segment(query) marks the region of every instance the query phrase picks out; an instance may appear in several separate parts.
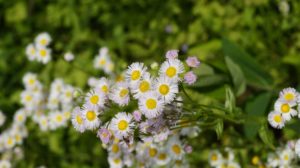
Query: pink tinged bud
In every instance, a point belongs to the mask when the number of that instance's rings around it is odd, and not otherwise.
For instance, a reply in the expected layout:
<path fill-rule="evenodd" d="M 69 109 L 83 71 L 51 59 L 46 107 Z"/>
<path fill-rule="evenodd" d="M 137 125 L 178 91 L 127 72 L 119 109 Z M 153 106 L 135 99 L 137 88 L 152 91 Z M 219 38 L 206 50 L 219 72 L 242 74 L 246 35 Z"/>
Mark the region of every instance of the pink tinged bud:
<path fill-rule="evenodd" d="M 141 112 L 140 112 L 136 110 L 136 111 L 133 112 L 133 116 L 135 120 L 135 121 L 139 122 L 141 120 L 141 116 L 142 116 Z"/>
<path fill-rule="evenodd" d="M 188 145 L 187 144 L 184 148 L 184 151 L 189 154 L 190 153 L 193 151 L 192 146 Z"/>
<path fill-rule="evenodd" d="M 104 128 L 101 128 L 97 133 L 97 137 L 99 137 L 102 142 L 102 143 L 106 144 L 110 141 L 111 135 L 110 131 Z"/>
<path fill-rule="evenodd" d="M 168 59 L 175 59 L 179 56 L 178 55 L 179 50 L 169 50 L 168 52 L 167 50 L 166 57 Z"/>
<path fill-rule="evenodd" d="M 186 84 L 191 85 L 195 83 L 197 79 L 197 76 L 192 72 L 194 71 L 190 71 L 188 72 L 184 75 L 184 79 L 185 83 L 188 83 Z"/>
<path fill-rule="evenodd" d="M 190 67 L 196 68 L 197 67 L 200 65 L 200 62 L 197 57 L 193 56 L 194 57 L 188 57 L 186 60 L 187 65 Z"/>

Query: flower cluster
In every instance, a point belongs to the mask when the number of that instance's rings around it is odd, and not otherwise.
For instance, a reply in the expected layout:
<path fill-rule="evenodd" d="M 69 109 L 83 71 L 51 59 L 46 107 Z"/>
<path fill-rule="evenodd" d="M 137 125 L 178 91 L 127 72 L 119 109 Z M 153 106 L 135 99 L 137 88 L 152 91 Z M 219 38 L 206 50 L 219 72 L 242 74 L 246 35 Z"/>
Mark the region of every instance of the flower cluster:
<path fill-rule="evenodd" d="M 60 127 L 66 126 L 67 122 L 70 118 L 72 109 L 73 109 L 74 98 L 73 94 L 76 89 L 72 86 L 64 83 L 62 79 L 55 79 L 51 84 L 49 92 L 45 91 L 42 84 L 37 78 L 36 74 L 30 73 L 26 73 L 23 78 L 23 82 L 26 89 L 21 93 L 21 102 L 24 106 L 24 108 L 28 115 L 32 115 L 33 121 L 39 125 L 40 129 L 44 131 L 49 130 L 54 130 Z"/>
<path fill-rule="evenodd" d="M 300 117 L 299 109 L 300 105 L 299 107 L 300 100 L 299 93 L 293 88 L 285 88 L 280 92 L 279 97 L 276 101 L 274 105 L 274 111 L 271 111 L 268 116 L 268 119 L 269 123 L 272 127 L 280 129 L 284 127 L 286 122 L 290 120 L 291 120 L 292 117 L 296 116 Z"/>
<path fill-rule="evenodd" d="M 26 50 L 26 54 L 27 58 L 31 61 L 35 61 L 41 62 L 44 64 L 48 63 L 51 59 L 51 49 L 47 47 L 50 45 L 52 39 L 48 33 L 44 32 L 45 33 L 41 33 L 35 38 L 34 43 L 31 43 L 27 45 Z"/>
<path fill-rule="evenodd" d="M 166 55 L 167 59 L 162 64 L 159 69 L 158 76 L 149 72 L 147 67 L 142 63 L 132 63 L 124 73 L 126 77 L 115 80 L 103 77 L 96 79 L 92 78 L 89 83 L 92 87 L 90 91 L 86 94 L 83 105 L 74 109 L 72 115 L 72 122 L 75 129 L 80 132 L 88 130 L 96 130 L 98 136 L 109 153 L 108 161 L 112 167 L 133 166 L 143 166 L 150 167 L 156 165 L 166 165 L 171 163 L 180 167 L 187 164 L 184 158 L 185 153 L 191 151 L 191 147 L 185 144 L 181 141 L 184 136 L 197 133 L 198 130 L 193 128 L 187 129 L 180 136 L 175 132 L 170 129 L 170 127 L 176 125 L 180 118 L 182 109 L 181 97 L 178 95 L 179 91 L 179 85 L 182 81 L 185 71 L 184 63 L 177 58 L 179 52 L 169 51 Z M 198 67 L 199 62 L 195 57 L 191 60 L 187 62 L 188 66 Z M 97 63 L 103 58 L 107 62 L 106 52 L 102 47 Z M 129 106 L 136 109 L 130 112 L 125 112 L 121 110 Z M 120 110 L 112 112 L 111 107 L 115 107 Z M 111 117 L 107 118 L 108 113 Z"/>
<path fill-rule="evenodd" d="M 105 73 L 110 74 L 112 73 L 110 72 L 112 72 L 114 68 L 114 64 L 110 57 L 108 53 L 108 48 L 104 47 L 100 49 L 98 55 L 95 57 L 94 62 L 94 66 L 96 69 L 100 69 L 104 71 Z"/>
<path fill-rule="evenodd" d="M 225 151 L 224 156 L 220 151 L 216 150 L 211 151 L 210 155 L 209 156 L 209 163 L 211 167 L 217 168 L 221 168 L 225 167 L 230 168 L 238 168 L 242 167 L 235 161 L 235 156 L 233 150 L 229 148 L 226 148 Z"/>

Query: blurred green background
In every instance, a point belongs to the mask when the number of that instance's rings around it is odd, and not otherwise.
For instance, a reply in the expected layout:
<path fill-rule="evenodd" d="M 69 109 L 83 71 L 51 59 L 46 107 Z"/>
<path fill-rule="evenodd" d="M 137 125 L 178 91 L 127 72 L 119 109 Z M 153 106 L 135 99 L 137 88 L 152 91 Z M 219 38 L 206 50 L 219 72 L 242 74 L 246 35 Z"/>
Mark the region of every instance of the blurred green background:
<path fill-rule="evenodd" d="M 259 115 L 264 116 L 273 107 L 271 102 L 277 95 L 278 91 L 284 87 L 290 86 L 299 87 L 300 75 L 300 57 L 298 53 L 300 48 L 300 1 L 285 1 L 289 6 L 284 6 L 281 0 L 176 0 L 117 0 L 76 0 L 14 0 L 10 1 L 0 0 L 0 107 L 8 116 L 10 120 L 16 110 L 21 107 L 19 95 L 23 88 L 22 83 L 22 76 L 29 71 L 39 73 L 39 78 L 47 87 L 55 77 L 62 77 L 66 82 L 82 88 L 87 88 L 86 82 L 89 76 L 79 69 L 75 69 L 63 60 L 63 54 L 68 51 L 72 51 L 76 58 L 74 63 L 95 76 L 99 77 L 104 74 L 94 69 L 92 62 L 100 47 L 107 46 L 113 59 L 117 65 L 117 72 L 123 69 L 133 61 L 142 61 L 149 65 L 155 61 L 159 62 L 163 61 L 165 52 L 170 49 L 180 49 L 181 58 L 195 54 L 204 64 L 197 72 L 199 76 L 199 82 L 188 90 L 194 98 L 209 102 L 213 101 L 220 102 L 225 100 L 225 85 L 231 86 L 236 93 L 237 105 L 250 115 Z M 25 156 L 24 160 L 17 163 L 17 167 L 33 167 L 44 165 L 51 167 L 101 167 L 107 167 L 106 153 L 102 151 L 100 143 L 93 133 L 78 134 L 72 129 L 62 129 L 54 132 L 44 133 L 39 132 L 35 125 L 28 125 L 30 137 L 25 141 L 24 150 Z M 203 133 L 197 138 L 191 141 L 195 148 L 189 160 L 194 165 L 206 164 L 208 148 L 203 148 L 207 144 L 213 147 L 220 145 L 255 143 L 260 144 L 250 150 L 244 149 L 240 151 L 242 164 L 249 164 L 249 159 L 246 154 L 254 154 L 262 149 L 263 144 L 257 134 L 259 127 L 255 122 L 246 124 L 241 127 L 234 125 L 225 125 L 222 140 L 217 140 L 216 135 L 211 130 Z M 53 61 L 46 65 L 28 61 L 25 55 L 25 47 L 41 32 L 48 32 L 53 40 L 51 45 Z M 297 134 L 296 127 L 292 125 L 284 132 L 270 132 L 281 139 L 295 138 Z M 204 145 L 198 147 L 199 142 Z"/>

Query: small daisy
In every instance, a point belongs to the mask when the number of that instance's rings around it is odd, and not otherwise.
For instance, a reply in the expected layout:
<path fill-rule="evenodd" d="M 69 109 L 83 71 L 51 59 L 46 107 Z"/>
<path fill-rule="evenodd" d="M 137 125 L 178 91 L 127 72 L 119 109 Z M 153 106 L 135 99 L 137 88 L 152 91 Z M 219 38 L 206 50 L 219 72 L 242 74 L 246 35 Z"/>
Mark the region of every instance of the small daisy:
<path fill-rule="evenodd" d="M 23 83 L 27 89 L 28 88 L 33 89 L 36 85 L 38 81 L 37 79 L 37 75 L 33 73 L 27 72 L 29 73 L 27 73 L 24 75 L 22 81 L 23 79 Z"/>
<path fill-rule="evenodd" d="M 166 76 L 166 77 L 176 81 L 179 79 L 179 74 L 183 73 L 184 71 L 184 66 L 182 62 L 180 60 L 176 59 L 170 59 L 166 61 L 161 65 L 161 67 L 159 71 L 161 76 Z"/>
<path fill-rule="evenodd" d="M 121 112 L 117 114 L 116 114 L 114 118 L 111 121 L 110 127 L 112 131 L 113 131 L 115 136 L 119 138 L 125 138 L 132 134 L 133 133 L 133 129 L 134 123 L 132 122 L 133 118 L 134 117 L 130 114 L 126 114 L 125 112 Z"/>
<path fill-rule="evenodd" d="M 0 160 L 0 168 L 11 168 L 12 167 L 10 162 L 7 160 Z"/>
<path fill-rule="evenodd" d="M 86 99 L 86 103 L 92 106 L 100 107 L 100 108 L 104 107 L 105 102 L 106 98 L 106 97 L 103 92 L 96 92 L 93 90 L 91 90 L 87 95 Z"/>
<path fill-rule="evenodd" d="M 223 159 L 223 158 L 220 152 L 218 151 L 212 151 L 209 155 L 209 162 L 212 167 L 215 167 L 221 164 Z"/>
<path fill-rule="evenodd" d="M 152 89 L 153 80 L 150 75 L 149 73 L 145 73 L 141 80 L 136 83 L 132 88 L 132 90 L 134 98 L 138 99 L 148 92 Z"/>
<path fill-rule="evenodd" d="M 97 69 L 102 69 L 102 71 L 105 67 L 105 64 L 106 66 L 109 61 L 110 63 L 110 59 L 108 55 L 97 55 L 94 60 L 94 67 Z"/>
<path fill-rule="evenodd" d="M 191 71 L 187 72 L 184 76 L 184 82 L 188 84 L 188 85 L 192 85 L 193 84 L 197 81 L 197 77 L 194 73 L 193 71 Z"/>
<path fill-rule="evenodd" d="M 148 118 L 150 119 L 158 116 L 162 113 L 164 106 L 163 100 L 158 97 L 160 96 L 156 93 L 152 91 L 148 93 L 143 97 L 139 100 L 139 108 L 142 113 Z"/>
<path fill-rule="evenodd" d="M 178 92 L 178 87 L 177 83 L 173 82 L 172 81 L 171 79 L 164 77 L 160 77 L 156 82 L 154 87 L 156 91 L 163 99 L 165 103 L 169 103 L 174 100 L 175 97 Z"/>
<path fill-rule="evenodd" d="M 102 128 L 100 129 L 99 129 L 97 133 L 97 137 L 99 137 L 103 144 L 108 144 L 112 136 L 111 132 L 107 129 L 106 128 Z"/>
<path fill-rule="evenodd" d="M 100 126 L 100 122 L 101 122 L 99 118 L 98 117 L 99 113 L 97 107 L 95 106 L 85 105 L 85 106 L 81 113 L 82 113 L 83 122 L 86 129 L 93 130 L 99 127 Z"/>
<path fill-rule="evenodd" d="M 109 161 L 110 168 L 122 168 L 123 166 L 123 162 L 119 157 L 109 156 L 108 159 L 108 163 Z"/>
<path fill-rule="evenodd" d="M 70 52 L 68 52 L 64 55 L 64 59 L 68 62 L 72 61 L 73 59 L 74 61 L 74 54 Z"/>
<path fill-rule="evenodd" d="M 24 110 L 19 110 L 15 113 L 14 118 L 14 122 L 20 125 L 25 123 L 26 119 L 26 115 Z"/>
<path fill-rule="evenodd" d="M 189 67 L 196 68 L 200 65 L 200 62 L 196 56 L 192 56 L 194 57 L 188 57 L 186 60 L 186 62 Z"/>
<path fill-rule="evenodd" d="M 177 138 L 179 137 L 174 136 L 173 137 L 169 139 L 168 144 L 168 148 L 169 154 L 170 154 L 172 158 L 179 159 L 181 159 L 184 154 L 184 151 L 181 143 L 179 139 Z"/>
<path fill-rule="evenodd" d="M 131 85 L 137 83 L 142 77 L 146 71 L 147 69 L 144 65 L 143 63 L 139 63 L 135 62 L 137 63 L 133 63 L 129 66 L 127 71 L 126 72 L 126 79 Z"/>
<path fill-rule="evenodd" d="M 4 137 L 5 143 L 5 147 L 8 149 L 10 149 L 14 147 L 16 143 L 15 139 L 12 135 L 8 134 Z"/>
<path fill-rule="evenodd" d="M 153 159 L 155 159 L 157 156 L 159 150 L 157 146 L 153 144 L 151 144 L 146 150 L 146 154 L 148 158 Z"/>
<path fill-rule="evenodd" d="M 99 80 L 99 81 L 96 82 L 95 86 L 95 90 L 98 92 L 102 92 L 106 95 L 108 95 L 108 94 L 110 90 L 110 82 L 107 78 L 103 77 L 102 76 Z"/>
<path fill-rule="evenodd" d="M 51 50 L 47 48 L 43 47 L 39 48 L 37 50 L 37 60 L 43 63 L 44 64 L 48 63 L 51 59 Z"/>
<path fill-rule="evenodd" d="M 34 45 L 33 44 L 29 44 L 28 46 L 27 44 L 26 51 L 26 55 L 29 60 L 32 61 L 36 59 L 36 49 Z"/>
<path fill-rule="evenodd" d="M 54 111 L 56 112 L 52 112 L 49 116 L 50 117 L 50 121 L 49 125 L 51 130 L 55 130 L 57 128 L 64 126 L 66 122 L 64 121 L 66 121 L 64 117 L 63 113 L 62 113 L 58 111 Z"/>
<path fill-rule="evenodd" d="M 117 84 L 112 90 L 111 94 L 109 96 L 111 100 L 121 106 L 124 106 L 128 104 L 130 99 L 129 90 L 128 84 L 124 82 L 119 82 L 121 83 L 117 83 Z"/>
<path fill-rule="evenodd" d="M 171 50 L 167 51 L 165 55 L 167 59 L 177 59 L 179 50 Z"/>
<path fill-rule="evenodd" d="M 287 121 L 289 121 L 290 120 L 292 116 L 296 116 L 297 115 L 297 111 L 294 109 L 292 108 L 296 105 L 294 104 L 286 103 L 279 100 L 278 99 L 275 103 L 274 107 L 275 111 L 276 111 L 280 112 L 283 118 Z"/>
<path fill-rule="evenodd" d="M 286 88 L 282 90 L 279 95 L 280 96 L 279 99 L 280 101 L 292 104 L 295 104 L 297 101 L 299 94 L 294 88 Z"/>
<path fill-rule="evenodd" d="M 38 121 L 39 126 L 42 131 L 47 131 L 48 130 L 50 126 L 49 125 L 49 120 L 47 116 L 43 115 L 39 117 L 37 118 L 39 118 Z"/>
<path fill-rule="evenodd" d="M 289 165 L 292 160 L 294 156 L 294 155 L 293 151 L 288 149 L 284 149 L 284 150 L 279 152 L 278 155 L 279 153 L 280 164 L 283 165 Z"/>
<path fill-rule="evenodd" d="M 284 127 L 285 123 L 285 119 L 281 116 L 280 112 L 273 111 L 269 113 L 268 118 L 269 123 L 272 127 L 280 129 L 283 127 Z"/>
<path fill-rule="evenodd" d="M 168 153 L 166 151 L 162 150 L 157 154 L 156 160 L 156 164 L 160 166 L 162 166 L 166 165 L 170 162 L 171 158 L 170 158 Z"/>
<path fill-rule="evenodd" d="M 81 132 L 81 133 L 85 131 L 85 126 L 83 121 L 82 112 L 79 107 L 77 107 L 73 110 L 72 114 L 71 121 L 74 127 L 77 131 Z"/>
<path fill-rule="evenodd" d="M 49 34 L 45 32 L 46 33 L 41 33 L 35 38 L 35 42 L 36 46 L 41 47 L 45 47 L 49 45 L 52 39 L 51 38 Z"/>
<path fill-rule="evenodd" d="M 119 143 L 117 142 L 115 142 L 111 144 L 108 149 L 110 155 L 115 156 L 119 156 L 121 153 L 121 147 Z"/>

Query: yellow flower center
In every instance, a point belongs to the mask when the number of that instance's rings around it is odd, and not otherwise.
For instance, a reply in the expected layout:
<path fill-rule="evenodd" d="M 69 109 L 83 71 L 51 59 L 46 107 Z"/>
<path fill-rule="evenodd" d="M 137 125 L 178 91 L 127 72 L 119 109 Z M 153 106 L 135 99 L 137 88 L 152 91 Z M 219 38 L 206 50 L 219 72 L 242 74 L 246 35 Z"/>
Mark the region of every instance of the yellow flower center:
<path fill-rule="evenodd" d="M 139 70 L 134 70 L 131 74 L 131 78 L 132 80 L 136 80 L 140 78 L 141 74 Z"/>
<path fill-rule="evenodd" d="M 157 149 L 153 148 L 150 148 L 149 151 L 149 156 L 151 157 L 155 157 L 157 153 Z"/>
<path fill-rule="evenodd" d="M 259 161 L 259 157 L 258 156 L 254 156 L 252 159 L 252 164 L 254 165 L 258 165 Z"/>
<path fill-rule="evenodd" d="M 165 153 L 161 153 L 160 155 L 159 153 L 158 159 L 161 160 L 165 160 L 167 156 L 166 155 Z"/>
<path fill-rule="evenodd" d="M 68 91 L 65 93 L 66 97 L 71 97 L 72 95 L 73 94 L 69 91 Z"/>
<path fill-rule="evenodd" d="M 8 138 L 7 143 L 8 145 L 12 145 L 13 143 L 13 142 L 12 138 Z"/>
<path fill-rule="evenodd" d="M 150 98 L 150 99 L 147 100 L 146 103 L 147 108 L 153 110 L 151 109 L 155 109 L 157 105 L 157 103 L 155 99 Z"/>
<path fill-rule="evenodd" d="M 145 81 L 142 81 L 139 86 L 140 91 L 144 93 L 145 92 L 146 92 L 150 89 L 150 85 L 149 82 Z"/>
<path fill-rule="evenodd" d="M 294 99 L 294 94 L 291 93 L 287 93 L 284 97 L 286 101 L 290 101 Z"/>
<path fill-rule="evenodd" d="M 56 120 L 59 122 L 61 122 L 63 119 L 61 115 L 57 115 L 59 116 L 56 116 Z"/>
<path fill-rule="evenodd" d="M 101 88 L 101 90 L 105 93 L 109 92 L 108 91 L 108 89 L 107 85 L 103 85 Z"/>
<path fill-rule="evenodd" d="M 22 121 L 23 120 L 23 116 L 22 115 L 18 115 L 17 119 L 19 120 L 17 121 Z"/>
<path fill-rule="evenodd" d="M 15 135 L 15 137 L 16 141 L 20 141 L 21 139 L 20 135 L 16 134 L 18 135 Z"/>
<path fill-rule="evenodd" d="M 172 66 L 170 66 L 166 71 L 166 75 L 171 78 L 175 76 L 177 72 L 176 68 Z"/>
<path fill-rule="evenodd" d="M 30 51 L 30 52 L 33 56 L 35 53 L 35 49 L 33 47 Z"/>
<path fill-rule="evenodd" d="M 95 105 L 96 104 L 97 104 L 99 100 L 99 96 L 95 95 L 93 95 L 92 97 L 91 95 L 90 102 Z"/>
<path fill-rule="evenodd" d="M 112 149 L 111 149 L 113 153 L 118 153 L 119 149 L 119 146 L 117 144 L 113 144 L 112 147 Z"/>
<path fill-rule="evenodd" d="M 119 96 L 123 98 L 123 97 L 127 96 L 128 92 L 129 93 L 128 89 L 122 89 L 119 94 Z"/>
<path fill-rule="evenodd" d="M 128 126 L 128 122 L 125 120 L 121 120 L 118 124 L 118 129 L 122 131 L 126 130 Z"/>
<path fill-rule="evenodd" d="M 280 115 L 276 115 L 274 116 L 274 120 L 277 124 L 278 123 L 282 122 L 282 117 Z"/>
<path fill-rule="evenodd" d="M 281 109 L 282 112 L 285 113 L 289 112 L 290 110 L 290 106 L 287 104 L 282 104 Z"/>
<path fill-rule="evenodd" d="M 77 123 L 81 125 L 83 122 L 83 121 L 80 115 L 77 115 L 76 118 Z"/>
<path fill-rule="evenodd" d="M 93 111 L 88 111 L 86 114 L 86 118 L 90 121 L 91 121 L 95 120 L 96 116 L 96 113 Z"/>
<path fill-rule="evenodd" d="M 114 161 L 117 165 L 118 164 L 121 162 L 120 159 L 116 158 L 118 159 L 114 159 Z"/>
<path fill-rule="evenodd" d="M 284 156 L 284 160 L 289 160 L 289 156 L 287 154 Z"/>
<path fill-rule="evenodd" d="M 106 60 L 104 59 L 100 59 L 99 62 L 100 65 L 105 65 L 106 64 Z"/>
<path fill-rule="evenodd" d="M 212 154 L 211 159 L 213 161 L 217 161 L 218 160 L 218 156 L 216 154 Z"/>
<path fill-rule="evenodd" d="M 174 153 L 178 155 L 179 154 L 181 153 L 181 147 L 180 149 L 179 145 L 176 144 L 172 146 L 172 149 Z"/>
<path fill-rule="evenodd" d="M 163 85 L 160 85 L 159 90 L 160 94 L 165 95 L 167 95 L 169 92 L 169 86 L 165 84 L 161 84 Z"/>
<path fill-rule="evenodd" d="M 45 46 L 47 44 L 47 40 L 45 39 L 41 39 L 40 42 L 41 45 Z"/>
<path fill-rule="evenodd" d="M 25 98 L 26 101 L 31 101 L 32 99 L 33 98 L 29 95 L 28 94 Z"/>
<path fill-rule="evenodd" d="M 47 55 L 47 51 L 45 49 L 41 49 L 40 51 L 40 55 L 43 57 L 45 57 Z"/>
<path fill-rule="evenodd" d="M 36 82 L 35 81 L 34 79 L 29 79 L 29 84 L 32 85 Z"/>

